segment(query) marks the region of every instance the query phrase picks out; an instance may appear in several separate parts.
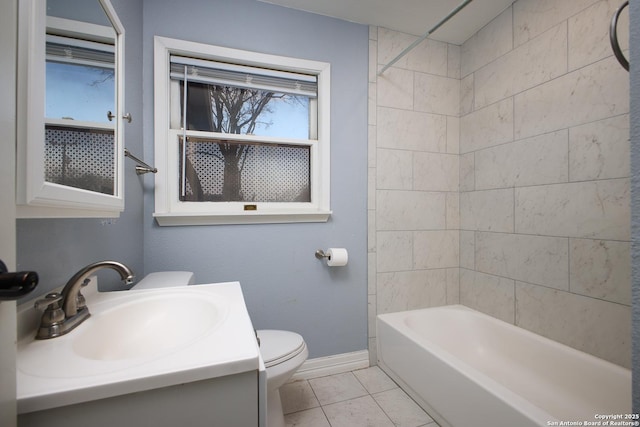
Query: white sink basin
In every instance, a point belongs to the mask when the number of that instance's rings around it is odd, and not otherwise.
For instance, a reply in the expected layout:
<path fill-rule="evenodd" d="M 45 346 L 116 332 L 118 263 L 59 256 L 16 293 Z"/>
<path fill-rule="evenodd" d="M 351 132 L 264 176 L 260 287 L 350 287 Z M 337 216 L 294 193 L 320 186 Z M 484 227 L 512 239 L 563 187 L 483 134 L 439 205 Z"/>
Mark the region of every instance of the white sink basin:
<path fill-rule="evenodd" d="M 239 282 L 224 283 L 144 290 L 102 293 L 89 290 L 83 291 L 91 314 L 89 318 L 66 335 L 48 340 L 34 340 L 35 331 L 19 340 L 17 360 L 17 389 L 18 413 L 25 413 L 120 395 L 251 371 L 259 369 L 259 353 L 252 324 L 247 312 Z M 20 310 L 33 310 L 32 306 Z"/>
<path fill-rule="evenodd" d="M 71 336 L 73 342 L 72 347 L 75 353 L 82 357 L 98 360 L 113 360 L 139 358 L 158 356 L 173 350 L 186 347 L 221 323 L 227 310 L 219 304 L 195 295 L 174 293 L 167 295 L 152 295 L 146 298 L 125 302 L 114 307 L 103 311 L 97 316 L 93 316 L 83 323 L 84 328 Z"/>

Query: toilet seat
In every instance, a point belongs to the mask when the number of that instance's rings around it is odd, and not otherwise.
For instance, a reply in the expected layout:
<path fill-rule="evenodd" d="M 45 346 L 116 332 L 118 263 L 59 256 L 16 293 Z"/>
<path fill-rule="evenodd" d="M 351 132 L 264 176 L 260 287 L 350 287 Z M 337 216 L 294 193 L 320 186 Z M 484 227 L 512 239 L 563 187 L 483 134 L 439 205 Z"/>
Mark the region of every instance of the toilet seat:
<path fill-rule="evenodd" d="M 260 340 L 260 350 L 266 369 L 287 361 L 297 356 L 305 350 L 306 345 L 301 335 L 290 331 L 274 330 L 258 330 L 257 335 Z"/>

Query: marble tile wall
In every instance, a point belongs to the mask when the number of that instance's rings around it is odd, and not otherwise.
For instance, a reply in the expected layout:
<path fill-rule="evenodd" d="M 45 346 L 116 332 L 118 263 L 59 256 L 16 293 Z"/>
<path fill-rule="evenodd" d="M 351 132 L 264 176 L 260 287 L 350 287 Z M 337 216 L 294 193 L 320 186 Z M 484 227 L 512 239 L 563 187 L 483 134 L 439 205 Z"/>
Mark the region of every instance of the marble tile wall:
<path fill-rule="evenodd" d="M 631 298 L 630 293 L 629 96 L 628 74 L 615 62 L 608 44 L 608 24 L 618 0 L 519 0 L 459 47 L 428 39 L 379 77 L 376 72 L 416 38 L 412 36 L 377 27 L 370 28 L 369 121 L 369 344 L 371 362 L 375 365 L 375 314 L 454 303 L 460 303 L 623 366 L 630 367 Z M 626 41 L 628 24 L 622 16 L 620 37 Z"/>
<path fill-rule="evenodd" d="M 629 76 L 615 60 L 608 45 L 608 27 L 611 15 L 620 2 L 610 0 L 519 0 L 461 46 L 460 163 L 460 303 L 623 366 L 630 367 L 630 263 L 629 126 Z"/>
<path fill-rule="evenodd" d="M 375 351 L 375 318 L 376 314 L 459 302 L 460 176 L 460 65 L 461 47 L 427 39 L 379 77 L 376 72 L 416 39 L 416 37 L 382 28 L 370 27 L 369 120 L 369 345 L 372 365 L 377 363 Z"/>

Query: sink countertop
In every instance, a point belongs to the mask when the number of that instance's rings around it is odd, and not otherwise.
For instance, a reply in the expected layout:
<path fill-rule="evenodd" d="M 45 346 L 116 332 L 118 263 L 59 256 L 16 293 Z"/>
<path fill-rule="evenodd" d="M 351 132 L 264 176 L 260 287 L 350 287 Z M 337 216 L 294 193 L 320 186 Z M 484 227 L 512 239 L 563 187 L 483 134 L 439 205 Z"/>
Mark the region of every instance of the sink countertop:
<path fill-rule="evenodd" d="M 17 367 L 17 389 L 18 413 L 26 413 L 126 394 L 251 371 L 259 369 L 259 352 L 250 318 L 248 314 L 239 282 L 227 282 L 183 287 L 100 293 L 88 291 L 84 293 L 92 316 L 74 330 L 63 336 L 47 340 L 34 340 L 35 332 L 18 341 Z M 164 298 L 186 294 L 221 304 L 224 318 L 220 323 L 191 342 L 158 355 L 110 360 L 91 360 L 78 355 L 73 349 L 75 338 L 92 326 L 91 322 L 99 318 L 101 313 L 132 301 L 143 301 L 148 298 Z"/>

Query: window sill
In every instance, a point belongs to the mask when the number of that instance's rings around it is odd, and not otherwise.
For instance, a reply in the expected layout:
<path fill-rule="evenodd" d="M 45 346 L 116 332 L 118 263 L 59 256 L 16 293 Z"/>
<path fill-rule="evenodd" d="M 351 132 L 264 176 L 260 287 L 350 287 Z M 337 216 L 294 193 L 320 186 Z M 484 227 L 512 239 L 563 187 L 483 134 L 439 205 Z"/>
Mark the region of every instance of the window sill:
<path fill-rule="evenodd" d="M 160 226 L 180 226 L 203 225 L 222 225 L 245 224 L 289 223 L 327 222 L 333 211 L 317 211 L 295 212 L 243 212 L 242 214 L 220 213 L 219 214 L 213 213 L 204 214 L 198 213 L 155 213 L 153 214 L 157 222 Z"/>
<path fill-rule="evenodd" d="M 62 207 L 42 206 L 16 205 L 16 217 L 23 219 L 50 218 L 117 218 L 120 216 L 122 209 L 114 210 L 95 210 L 78 208 Z"/>

